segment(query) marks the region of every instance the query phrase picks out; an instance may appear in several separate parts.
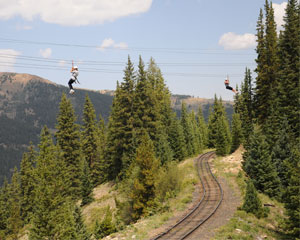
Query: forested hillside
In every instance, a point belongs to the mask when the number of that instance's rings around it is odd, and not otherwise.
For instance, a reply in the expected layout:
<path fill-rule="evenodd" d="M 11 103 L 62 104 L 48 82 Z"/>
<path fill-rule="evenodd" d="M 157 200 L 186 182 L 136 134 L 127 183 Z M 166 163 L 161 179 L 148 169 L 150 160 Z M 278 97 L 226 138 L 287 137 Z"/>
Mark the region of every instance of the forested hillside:
<path fill-rule="evenodd" d="M 0 132 L 0 165 L 2 166 L 0 170 L 0 185 L 2 185 L 5 176 L 10 179 L 14 166 L 20 167 L 20 162 L 24 153 L 31 142 L 35 145 L 39 142 L 39 136 L 43 126 L 47 126 L 51 132 L 55 131 L 56 118 L 58 113 L 60 99 L 62 93 L 67 93 L 69 88 L 58 85 L 48 80 L 43 79 L 37 76 L 27 74 L 5 73 L 0 73 L 0 123 L 1 127 Z M 115 91 L 98 91 L 78 90 L 75 96 L 69 96 L 74 108 L 78 123 L 82 123 L 83 107 L 85 95 L 88 94 L 95 108 L 96 116 L 101 115 L 106 123 L 107 122 Z M 209 108 L 213 105 L 213 100 L 192 98 L 191 96 L 177 95 L 171 96 L 172 106 L 180 117 L 182 101 L 186 102 L 189 110 L 198 110 L 199 106 L 202 106 L 205 119 L 208 120 Z M 233 110 L 233 103 L 227 102 L 225 106 L 230 120 Z"/>
<path fill-rule="evenodd" d="M 6 73 L 0 73 L 0 138 L 0 184 L 2 185 L 4 176 L 10 177 L 15 166 L 19 168 L 23 153 L 27 148 L 31 141 L 35 146 L 39 141 L 39 137 L 41 130 L 45 125 L 53 132 L 55 129 L 56 119 L 58 112 L 60 99 L 63 92 L 67 93 L 69 88 L 59 85 L 57 85 L 49 81 L 36 76 L 26 74 Z M 85 95 L 89 94 L 97 115 L 101 114 L 107 122 L 113 97 L 108 95 L 101 94 L 94 91 L 78 90 L 75 97 L 69 97 L 74 107 L 78 122 L 82 122 L 82 115 Z"/>

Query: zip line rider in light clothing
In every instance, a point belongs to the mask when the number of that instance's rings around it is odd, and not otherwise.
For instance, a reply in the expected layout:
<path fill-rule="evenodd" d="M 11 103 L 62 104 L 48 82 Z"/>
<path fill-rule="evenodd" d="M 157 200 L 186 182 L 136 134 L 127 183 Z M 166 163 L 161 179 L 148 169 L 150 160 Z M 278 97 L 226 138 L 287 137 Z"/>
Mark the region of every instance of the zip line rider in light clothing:
<path fill-rule="evenodd" d="M 72 65 L 71 73 L 72 75 L 68 83 L 70 90 L 70 94 L 73 94 L 75 92 L 72 85 L 74 83 L 76 83 L 76 81 L 80 84 L 77 78 L 78 74 L 79 76 L 78 67 L 76 66 L 73 67 Z"/>

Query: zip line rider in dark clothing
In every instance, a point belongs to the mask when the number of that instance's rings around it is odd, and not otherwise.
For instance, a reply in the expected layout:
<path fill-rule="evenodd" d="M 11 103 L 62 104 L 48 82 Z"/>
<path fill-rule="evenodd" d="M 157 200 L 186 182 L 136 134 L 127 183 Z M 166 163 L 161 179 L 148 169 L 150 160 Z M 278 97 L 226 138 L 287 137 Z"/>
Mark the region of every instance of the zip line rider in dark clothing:
<path fill-rule="evenodd" d="M 228 89 L 234 92 L 234 93 L 238 93 L 237 92 L 235 89 L 230 86 L 229 85 L 229 79 L 225 79 L 225 82 L 224 83 L 226 87 L 226 89 Z"/>

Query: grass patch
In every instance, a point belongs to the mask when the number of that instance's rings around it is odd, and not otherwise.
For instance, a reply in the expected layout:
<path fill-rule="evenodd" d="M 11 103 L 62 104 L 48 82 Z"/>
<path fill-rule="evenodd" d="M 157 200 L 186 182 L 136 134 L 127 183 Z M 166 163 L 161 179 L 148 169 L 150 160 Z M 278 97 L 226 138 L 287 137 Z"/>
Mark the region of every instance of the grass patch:
<path fill-rule="evenodd" d="M 245 240 L 260 239 L 289 239 L 287 235 L 284 232 L 282 223 L 285 217 L 283 204 L 263 194 L 258 194 L 263 204 L 269 203 L 275 207 L 269 207 L 269 212 L 268 217 L 258 219 L 252 214 L 247 214 L 245 211 L 237 210 L 234 215 L 226 225 L 219 228 L 213 238 L 214 240 L 233 239 Z M 212 162 L 216 176 L 225 178 L 229 185 L 236 193 L 241 195 L 241 204 L 243 204 L 246 187 L 246 177 L 243 171 L 230 171 L 230 169 L 235 169 L 240 165 L 235 161 L 226 161 L 225 158 L 218 157 Z M 225 170 L 229 168 L 229 172 Z"/>
<path fill-rule="evenodd" d="M 180 176 L 177 177 L 182 178 L 182 184 L 180 188 L 180 192 L 177 193 L 175 197 L 170 198 L 163 204 L 165 205 L 162 211 L 146 218 L 140 219 L 137 223 L 127 226 L 119 232 L 112 234 L 111 237 L 122 239 L 137 239 L 141 240 L 145 239 L 149 239 L 149 233 L 166 223 L 166 222 L 176 214 L 180 214 L 181 211 L 185 210 L 187 206 L 193 199 L 193 193 L 195 190 L 196 185 L 199 181 L 198 176 L 196 170 L 194 166 L 194 158 L 190 158 L 178 164 L 180 172 Z"/>

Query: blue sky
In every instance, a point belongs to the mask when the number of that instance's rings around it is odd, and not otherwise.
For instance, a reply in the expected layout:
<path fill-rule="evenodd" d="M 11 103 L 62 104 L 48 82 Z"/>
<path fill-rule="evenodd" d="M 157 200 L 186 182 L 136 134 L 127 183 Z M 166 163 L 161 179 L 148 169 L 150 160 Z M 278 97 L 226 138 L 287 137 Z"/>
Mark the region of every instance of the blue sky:
<path fill-rule="evenodd" d="M 114 0 L 12 0 L 0 0 L 0 71 L 4 71 L 34 74 L 66 86 L 70 76 L 71 59 L 79 68 L 79 80 L 81 84 L 74 87 L 97 90 L 106 89 L 115 90 L 117 80 L 121 82 L 128 54 L 137 67 L 139 54 L 146 64 L 152 56 L 161 69 L 167 85 L 173 94 L 188 94 L 196 97 L 213 98 L 215 93 L 226 100 L 233 100 L 233 93 L 225 89 L 223 82 L 228 74 L 232 87 L 241 83 L 244 77 L 245 67 L 255 70 L 255 42 L 256 24 L 260 8 L 264 7 L 265 0 Z M 286 4 L 283 0 L 274 0 L 275 19 L 279 29 L 282 24 L 282 18 Z"/>

